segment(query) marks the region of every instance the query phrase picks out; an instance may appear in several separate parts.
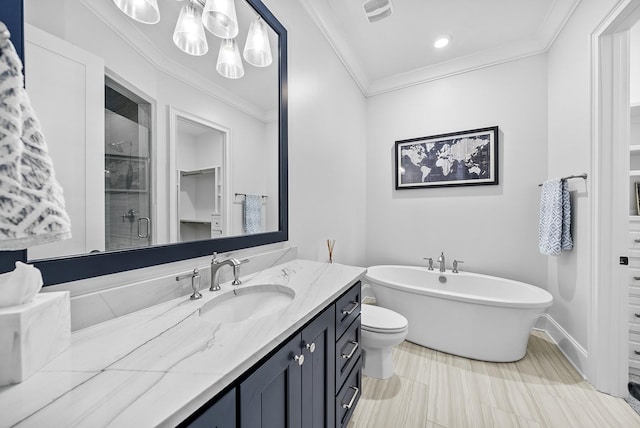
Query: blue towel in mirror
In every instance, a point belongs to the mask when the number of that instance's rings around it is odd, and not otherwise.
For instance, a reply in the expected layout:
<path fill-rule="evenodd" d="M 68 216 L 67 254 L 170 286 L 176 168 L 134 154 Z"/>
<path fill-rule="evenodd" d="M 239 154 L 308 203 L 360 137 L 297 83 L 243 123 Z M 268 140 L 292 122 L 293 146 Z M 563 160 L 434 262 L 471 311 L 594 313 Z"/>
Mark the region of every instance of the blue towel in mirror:
<path fill-rule="evenodd" d="M 251 195 L 247 194 L 244 199 L 243 206 L 243 217 L 244 233 L 249 234 L 260 233 L 262 230 L 262 197 L 259 195 Z"/>

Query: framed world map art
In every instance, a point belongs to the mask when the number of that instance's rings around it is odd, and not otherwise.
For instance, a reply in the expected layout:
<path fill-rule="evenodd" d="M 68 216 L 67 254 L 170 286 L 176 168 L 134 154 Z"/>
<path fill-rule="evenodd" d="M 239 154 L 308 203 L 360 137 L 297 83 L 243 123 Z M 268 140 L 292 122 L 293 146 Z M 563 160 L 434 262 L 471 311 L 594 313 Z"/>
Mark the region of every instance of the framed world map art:
<path fill-rule="evenodd" d="M 411 139 L 396 141 L 395 146 L 396 189 L 480 185 L 498 185 L 498 126 L 491 127 Z"/>

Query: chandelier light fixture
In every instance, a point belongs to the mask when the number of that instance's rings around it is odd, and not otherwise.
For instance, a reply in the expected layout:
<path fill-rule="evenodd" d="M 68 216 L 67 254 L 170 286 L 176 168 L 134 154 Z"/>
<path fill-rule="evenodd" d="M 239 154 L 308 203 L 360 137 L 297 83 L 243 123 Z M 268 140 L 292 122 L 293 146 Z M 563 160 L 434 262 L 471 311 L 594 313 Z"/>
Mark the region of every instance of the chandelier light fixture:
<path fill-rule="evenodd" d="M 176 46 L 189 55 L 199 56 L 206 54 L 208 50 L 208 46 L 200 11 L 190 1 L 182 7 L 176 25 L 173 36 L 173 40 Z"/>
<path fill-rule="evenodd" d="M 160 15 L 157 0 L 114 0 L 114 2 L 119 9 L 131 18 L 139 22 L 147 24 L 154 24 L 160 21 Z"/>
<path fill-rule="evenodd" d="M 239 33 L 239 27 L 234 0 L 187 0 L 186 4 L 182 6 L 174 31 L 173 40 L 176 46 L 189 55 L 200 56 L 204 55 L 209 51 L 205 29 L 221 39 L 216 68 L 219 73 L 226 78 L 235 79 L 241 78 L 245 73 L 236 38 Z M 266 67 L 273 63 L 266 22 L 259 17 L 251 22 L 242 55 L 246 62 L 256 67 Z M 129 17 L 141 23 L 152 24 L 159 22 L 160 16 L 157 0 L 113 0 L 116 6 Z"/>

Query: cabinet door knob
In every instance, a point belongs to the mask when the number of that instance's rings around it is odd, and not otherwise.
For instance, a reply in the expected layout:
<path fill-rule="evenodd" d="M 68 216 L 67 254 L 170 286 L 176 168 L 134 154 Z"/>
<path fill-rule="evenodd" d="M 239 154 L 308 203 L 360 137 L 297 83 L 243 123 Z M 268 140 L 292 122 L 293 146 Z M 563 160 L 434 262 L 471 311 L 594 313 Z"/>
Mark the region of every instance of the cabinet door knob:
<path fill-rule="evenodd" d="M 359 346 L 358 342 L 354 341 L 350 341 L 349 344 L 350 342 L 353 346 L 351 350 L 348 354 L 342 353 L 342 358 L 345 359 L 350 359 L 354 354 L 358 348 Z"/>
<path fill-rule="evenodd" d="M 302 366 L 304 363 L 304 355 L 300 354 L 302 355 L 295 355 L 293 356 L 293 360 L 297 362 L 299 366 Z"/>
<path fill-rule="evenodd" d="M 637 238 L 635 239 L 634 240 L 635 243 L 640 243 L 640 238 Z"/>
<path fill-rule="evenodd" d="M 314 353 L 316 346 L 314 342 L 311 343 L 307 343 L 305 346 L 305 348 L 309 350 L 310 353 Z"/>
<path fill-rule="evenodd" d="M 634 313 L 634 315 L 636 318 L 640 318 L 640 313 Z"/>
<path fill-rule="evenodd" d="M 345 409 L 351 409 L 359 393 L 359 388 L 357 387 L 353 386 L 349 388 L 353 389 L 355 391 L 351 399 L 348 404 L 342 403 L 342 407 Z"/>
<path fill-rule="evenodd" d="M 633 279 L 636 280 L 640 280 L 640 276 L 634 276 Z"/>
<path fill-rule="evenodd" d="M 634 350 L 634 352 L 636 355 L 640 355 L 640 351 L 636 350 Z"/>

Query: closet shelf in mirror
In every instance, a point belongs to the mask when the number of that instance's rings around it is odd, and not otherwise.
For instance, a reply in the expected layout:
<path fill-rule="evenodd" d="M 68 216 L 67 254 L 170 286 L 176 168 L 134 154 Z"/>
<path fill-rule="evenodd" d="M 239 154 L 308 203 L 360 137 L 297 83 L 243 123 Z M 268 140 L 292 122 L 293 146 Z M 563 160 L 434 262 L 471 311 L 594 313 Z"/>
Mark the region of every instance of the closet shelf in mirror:
<path fill-rule="evenodd" d="M 180 222 L 183 223 L 206 224 L 211 224 L 211 220 L 189 219 L 180 219 Z"/>
<path fill-rule="evenodd" d="M 210 167 L 212 168 L 208 168 L 193 170 L 182 170 L 179 172 L 183 175 L 181 176 L 186 176 L 204 174 L 211 174 L 215 173 L 217 167 Z"/>

